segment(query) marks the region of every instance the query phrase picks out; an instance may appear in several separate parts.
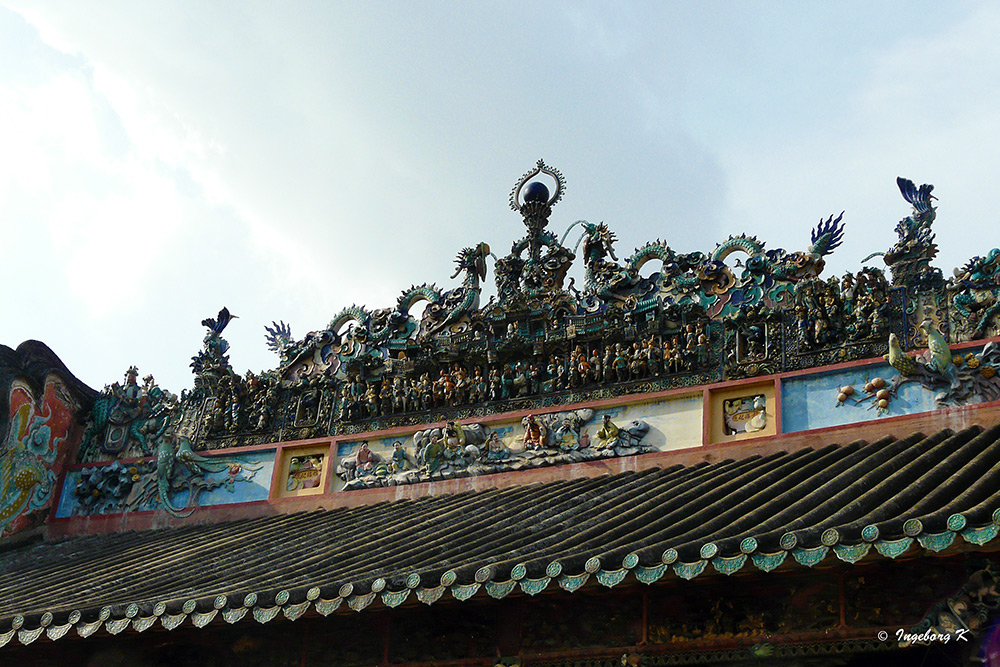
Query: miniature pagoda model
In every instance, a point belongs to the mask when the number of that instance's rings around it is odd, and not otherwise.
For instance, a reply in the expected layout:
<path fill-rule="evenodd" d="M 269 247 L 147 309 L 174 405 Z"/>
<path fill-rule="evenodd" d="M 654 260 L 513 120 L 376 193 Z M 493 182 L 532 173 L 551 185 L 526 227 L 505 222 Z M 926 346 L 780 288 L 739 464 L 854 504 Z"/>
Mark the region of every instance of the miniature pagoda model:
<path fill-rule="evenodd" d="M 541 160 L 515 183 L 509 202 L 527 230 L 504 257 L 482 242 L 459 251 L 451 286 L 413 285 L 387 308 L 346 307 L 323 329 L 297 340 L 283 321 L 266 328 L 266 343 L 281 359 L 272 371 L 240 374 L 231 366 L 224 332 L 236 320 L 226 307 L 206 320 L 202 349 L 192 358 L 193 388 L 175 395 L 132 367 L 100 393 L 81 383 L 43 343 L 0 348 L 0 433 L 0 655 L 13 664 L 96 664 L 116 656 L 130 664 L 557 665 L 774 664 L 868 665 L 895 659 L 928 665 L 1000 660 L 1000 593 L 993 571 L 1000 546 L 1000 249 L 973 258 L 947 281 L 935 266 L 933 186 L 896 179 L 913 212 L 895 226 L 899 240 L 878 262 L 841 277 L 822 277 L 825 261 L 845 234 L 844 213 L 819 219 L 804 251 L 769 249 L 753 236 L 732 237 L 707 252 L 679 253 L 660 240 L 623 255 L 609 226 L 578 220 L 555 234 L 554 209 L 565 194 L 564 176 Z M 479 297 L 491 271 L 497 292 L 484 305 Z M 566 277 L 574 261 L 583 265 L 583 286 Z"/>

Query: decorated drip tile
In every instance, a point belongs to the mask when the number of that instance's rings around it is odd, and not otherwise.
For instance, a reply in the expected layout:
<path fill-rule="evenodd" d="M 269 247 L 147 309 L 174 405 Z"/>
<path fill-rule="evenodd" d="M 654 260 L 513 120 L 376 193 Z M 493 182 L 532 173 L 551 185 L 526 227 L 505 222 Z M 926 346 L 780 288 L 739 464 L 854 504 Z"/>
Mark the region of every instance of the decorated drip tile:
<path fill-rule="evenodd" d="M 347 599 L 348 607 L 354 611 L 359 612 L 368 607 L 375 598 L 376 594 L 375 592 L 369 592 L 368 594 L 353 596 Z"/>
<path fill-rule="evenodd" d="M 896 540 L 879 540 L 873 543 L 878 553 L 885 557 L 894 559 L 909 550 L 914 542 L 914 538 L 910 537 L 906 537 Z"/>
<path fill-rule="evenodd" d="M 383 604 L 391 608 L 394 608 L 402 604 L 409 596 L 412 589 L 408 588 L 404 588 L 402 591 L 390 591 L 386 590 L 381 593 L 381 599 Z"/>
<path fill-rule="evenodd" d="M 323 616 L 327 616 L 337 610 L 340 606 L 343 600 L 343 598 L 338 597 L 331 600 L 321 599 L 317 599 L 314 604 L 317 612 Z"/>
<path fill-rule="evenodd" d="M 444 586 L 440 586 L 432 588 L 416 588 L 418 600 L 423 603 L 430 605 L 438 601 L 446 590 Z"/>
<path fill-rule="evenodd" d="M 288 604 L 284 606 L 282 611 L 286 618 L 292 621 L 295 621 L 307 612 L 311 602 L 307 600 L 303 602 L 295 604 Z"/>
<path fill-rule="evenodd" d="M 223 619 L 228 623 L 233 624 L 243 619 L 248 610 L 246 607 L 239 607 L 237 608 L 227 609 L 222 611 Z"/>
<path fill-rule="evenodd" d="M 563 574 L 558 580 L 558 585 L 568 592 L 574 592 L 584 585 L 589 580 L 590 574 L 586 572 L 576 575 Z"/>
<path fill-rule="evenodd" d="M 731 557 L 716 557 L 710 560 L 713 566 L 718 572 L 728 575 L 733 574 L 741 569 L 746 564 L 747 558 L 747 554 L 741 554 Z"/>
<path fill-rule="evenodd" d="M 980 546 L 990 541 L 996 537 L 998 533 L 998 528 L 994 523 L 980 528 L 968 528 L 961 531 L 961 535 L 965 541 Z"/>
<path fill-rule="evenodd" d="M 274 619 L 282 608 L 278 606 L 273 606 L 271 607 L 254 607 L 252 613 L 254 619 L 259 623 L 264 624 Z"/>
<path fill-rule="evenodd" d="M 522 591 L 529 595 L 535 595 L 546 589 L 552 579 L 549 576 L 536 579 L 524 579 L 519 582 Z"/>
<path fill-rule="evenodd" d="M 786 559 L 788 551 L 781 551 L 773 554 L 755 553 L 751 555 L 751 559 L 754 565 L 762 571 L 767 572 L 772 571 L 781 565 Z"/>
<path fill-rule="evenodd" d="M 105 626 L 109 633 L 113 635 L 117 635 L 126 629 L 131 623 L 131 619 L 127 618 L 121 619 L 110 619 L 105 622 Z"/>
<path fill-rule="evenodd" d="M 4 646 L 9 643 L 16 633 L 16 630 L 12 629 L 5 633 L 0 633 L 0 647 Z"/>
<path fill-rule="evenodd" d="M 41 635 L 44 630 L 41 626 L 32 630 L 21 629 L 17 631 L 18 640 L 25 645 L 32 643 Z"/>
<path fill-rule="evenodd" d="M 678 562 L 673 564 L 673 570 L 678 576 L 686 580 L 690 580 L 704 572 L 705 568 L 707 567 L 708 561 L 704 560 L 700 560 L 693 563 L 686 563 Z"/>
<path fill-rule="evenodd" d="M 666 564 L 661 564 L 651 567 L 636 566 L 633 571 L 636 578 L 642 583 L 647 584 L 651 584 L 663 577 L 667 570 Z"/>
<path fill-rule="evenodd" d="M 451 586 L 451 592 L 454 598 L 458 600 L 463 601 L 468 599 L 477 593 L 481 586 L 479 583 L 474 582 L 470 584 L 455 584 Z"/>
<path fill-rule="evenodd" d="M 518 582 L 511 580 L 504 582 L 498 582 L 490 581 L 485 583 L 484 586 L 487 593 L 492 597 L 496 599 L 502 599 L 512 592 Z"/>
<path fill-rule="evenodd" d="M 214 609 L 205 613 L 192 613 L 191 617 L 192 619 L 192 624 L 199 628 L 203 627 L 212 621 L 218 614 L 218 609 Z"/>
<path fill-rule="evenodd" d="M 79 636 L 86 638 L 93 634 L 101 627 L 102 621 L 98 620 L 90 623 L 78 623 L 76 626 Z"/>
<path fill-rule="evenodd" d="M 173 615 L 164 615 L 160 617 L 161 623 L 166 630 L 173 630 L 182 624 L 188 615 L 183 613 L 179 614 Z"/>
<path fill-rule="evenodd" d="M 956 533 L 949 531 L 932 534 L 924 534 L 917 537 L 919 544 L 924 548 L 934 552 L 940 552 L 947 548 L 953 543 Z"/>
<path fill-rule="evenodd" d="M 154 625 L 157 617 L 153 616 L 147 617 L 138 617 L 133 620 L 132 624 L 134 629 L 138 632 L 142 632 L 148 629 Z"/>
<path fill-rule="evenodd" d="M 611 571 L 599 570 L 596 574 L 597 580 L 603 585 L 610 588 L 615 586 L 622 582 L 629 571 L 625 569 L 620 569 Z"/>
<path fill-rule="evenodd" d="M 807 567 L 812 567 L 821 562 L 829 553 L 829 546 L 820 546 L 812 548 L 796 548 L 791 551 L 793 557 L 798 563 Z"/>
<path fill-rule="evenodd" d="M 870 551 L 871 543 L 863 542 L 856 545 L 842 545 L 838 544 L 833 547 L 834 552 L 839 559 L 852 564 L 857 562 L 864 558 Z"/>

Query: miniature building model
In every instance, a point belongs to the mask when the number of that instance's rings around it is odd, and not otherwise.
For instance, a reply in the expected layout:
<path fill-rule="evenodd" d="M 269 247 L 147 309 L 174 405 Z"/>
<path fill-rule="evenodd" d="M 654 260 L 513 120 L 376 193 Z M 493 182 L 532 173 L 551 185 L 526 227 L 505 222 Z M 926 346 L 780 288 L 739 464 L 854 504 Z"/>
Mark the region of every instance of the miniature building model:
<path fill-rule="evenodd" d="M 619 260 L 611 228 L 580 220 L 559 236 L 548 228 L 566 186 L 560 172 L 540 161 L 516 183 L 509 200 L 527 232 L 502 258 L 482 242 L 457 254 L 454 287 L 412 286 L 390 308 L 345 308 L 325 329 L 295 340 L 284 321 L 267 328 L 267 343 L 281 358 L 274 370 L 238 375 L 228 360 L 228 308 L 202 321 L 207 333 L 193 363 L 194 387 L 176 396 L 134 367 L 100 393 L 82 384 L 42 342 L 0 348 L 0 574 L 0 656 L 5 664 L 264 665 L 594 665 L 751 664 L 815 665 L 944 664 L 999 659 L 997 561 L 1000 516 L 1000 249 L 973 258 L 948 281 L 935 266 L 933 187 L 896 179 L 913 212 L 896 226 L 899 242 L 881 255 L 889 275 L 875 265 L 834 278 L 820 276 L 845 231 L 843 214 L 820 220 L 805 251 L 768 250 L 753 236 L 730 237 L 710 252 L 678 253 L 658 240 Z M 479 297 L 491 265 L 498 294 L 483 306 Z M 586 272 L 582 290 L 565 278 L 575 260 Z"/>

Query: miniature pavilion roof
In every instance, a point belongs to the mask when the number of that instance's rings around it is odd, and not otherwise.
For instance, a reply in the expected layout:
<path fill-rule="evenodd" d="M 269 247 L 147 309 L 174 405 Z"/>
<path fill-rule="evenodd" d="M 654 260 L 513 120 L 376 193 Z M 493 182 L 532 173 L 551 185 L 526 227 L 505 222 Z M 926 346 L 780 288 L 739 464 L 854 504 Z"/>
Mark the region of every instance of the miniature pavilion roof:
<path fill-rule="evenodd" d="M 343 604 L 359 611 L 377 600 L 392 608 L 413 597 L 430 604 L 448 594 L 460 600 L 484 593 L 499 599 L 519 589 L 531 595 L 556 585 L 572 593 L 593 578 L 608 587 L 633 578 L 650 584 L 673 573 L 688 580 L 713 569 L 728 575 L 751 565 L 768 572 L 786 563 L 813 566 L 832 556 L 851 564 L 877 552 L 884 557 L 947 549 L 958 537 L 979 546 L 997 537 L 1000 503 L 1000 430 L 999 426 L 878 440 L 722 461 L 398 501 L 360 507 L 278 515 L 212 524 L 74 538 L 55 543 L 13 546 L 0 553 L 0 642 L 32 641 L 43 632 L 55 640 L 74 627 L 85 637 L 103 627 L 116 634 L 129 627 L 142 631 L 158 621 L 170 629 L 190 618 L 199 627 L 220 616 L 231 623 L 245 617 L 264 622 L 282 613 L 293 619 L 313 609 L 326 616 Z"/>

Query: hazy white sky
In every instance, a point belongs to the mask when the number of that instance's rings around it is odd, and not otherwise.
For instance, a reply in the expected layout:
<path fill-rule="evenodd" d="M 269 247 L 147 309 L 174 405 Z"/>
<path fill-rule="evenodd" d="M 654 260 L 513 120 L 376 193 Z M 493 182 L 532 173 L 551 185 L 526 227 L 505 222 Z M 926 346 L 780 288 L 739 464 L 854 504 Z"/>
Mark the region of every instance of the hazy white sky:
<path fill-rule="evenodd" d="M 14 347 L 29 337 L 46 342 L 82 380 L 97 388 L 118 379 L 131 363 L 175 392 L 192 385 L 188 363 L 204 336 L 200 321 L 225 305 L 239 317 L 225 332 L 236 371 L 271 369 L 278 359 L 264 347 L 264 325 L 283 318 L 298 339 L 353 303 L 386 308 L 413 282 L 452 286 L 453 258 L 461 248 L 484 240 L 501 256 L 524 231 L 506 202 L 511 185 L 541 157 L 564 173 L 569 186 L 550 223 L 558 234 L 577 219 L 605 222 L 619 234 L 618 256 L 659 237 L 679 251 L 710 251 L 730 234 L 753 233 L 773 247 L 804 250 L 817 220 L 846 209 L 846 243 L 828 259 L 828 273 L 859 269 L 860 259 L 895 242 L 894 224 L 910 210 L 894 186 L 898 174 L 937 186 L 939 265 L 945 272 L 1000 244 L 992 190 L 1000 159 L 1000 4 L 971 2 L 652 2 L 648 3 L 514 2 L 21 2 L 0 0 L 0 343 Z"/>

